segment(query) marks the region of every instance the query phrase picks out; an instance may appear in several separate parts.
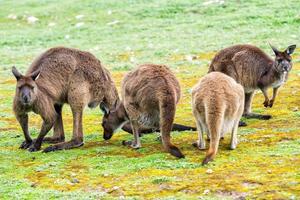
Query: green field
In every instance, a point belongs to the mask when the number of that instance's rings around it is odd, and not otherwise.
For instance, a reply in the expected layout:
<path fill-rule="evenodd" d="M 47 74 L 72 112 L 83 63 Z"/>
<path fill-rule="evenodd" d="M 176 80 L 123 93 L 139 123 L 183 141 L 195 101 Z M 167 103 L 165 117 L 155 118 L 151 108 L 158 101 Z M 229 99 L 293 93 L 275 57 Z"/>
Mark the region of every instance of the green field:
<path fill-rule="evenodd" d="M 205 167 L 200 166 L 206 152 L 195 149 L 191 144 L 197 139 L 197 133 L 190 131 L 172 133 L 174 144 L 181 148 L 187 158 L 179 160 L 164 152 L 162 146 L 156 139 L 157 134 L 143 135 L 141 149 L 133 150 L 121 145 L 121 141 L 132 137 L 130 134 L 120 131 L 109 141 L 103 141 L 101 122 L 102 114 L 98 108 L 93 110 L 86 109 L 84 113 L 84 135 L 85 145 L 77 149 L 53 152 L 47 154 L 39 152 L 32 153 L 18 148 L 23 140 L 23 135 L 12 111 L 12 103 L 16 82 L 10 71 L 13 65 L 24 72 L 36 56 L 48 48 L 55 46 L 73 47 L 88 51 L 96 55 L 111 72 L 118 88 L 124 74 L 138 64 L 149 62 L 169 65 L 180 81 L 182 90 L 182 97 L 177 109 L 175 122 L 195 126 L 191 110 L 191 88 L 207 71 L 209 62 L 217 51 L 232 44 L 245 43 L 256 45 L 272 55 L 268 41 L 282 50 L 292 43 L 300 46 L 300 0 L 256 0 L 216 1 L 178 0 L 174 1 L 160 0 L 119 0 L 103 1 L 39 0 L 8 1 L 0 0 L 0 193 L 0 199 L 154 199 L 300 199 L 300 47 L 293 55 L 294 67 L 287 83 L 281 89 L 274 107 L 266 109 L 262 106 L 263 94 L 257 93 L 254 104 L 254 111 L 274 115 L 270 121 L 246 120 L 249 126 L 239 129 L 239 144 L 236 150 L 230 152 L 229 147 L 230 136 L 226 135 L 215 160 Z M 72 117 L 69 106 L 65 106 L 63 118 L 67 139 L 71 138 L 72 124 Z M 30 132 L 35 138 L 38 134 L 41 123 L 39 116 L 30 114 Z M 44 148 L 50 144 L 43 144 Z M 31 21 L 36 18 L 36 22 Z"/>

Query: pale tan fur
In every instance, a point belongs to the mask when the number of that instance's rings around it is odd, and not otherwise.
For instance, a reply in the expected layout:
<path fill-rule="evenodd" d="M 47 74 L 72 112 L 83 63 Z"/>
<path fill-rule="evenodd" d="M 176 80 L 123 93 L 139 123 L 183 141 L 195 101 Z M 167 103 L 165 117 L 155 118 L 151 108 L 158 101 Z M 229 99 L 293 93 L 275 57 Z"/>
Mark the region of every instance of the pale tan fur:
<path fill-rule="evenodd" d="M 237 144 L 237 132 L 239 121 L 243 113 L 244 103 L 244 92 L 243 87 L 232 78 L 220 72 L 211 72 L 203 77 L 192 89 L 192 106 L 194 117 L 195 117 L 198 131 L 198 137 L 197 146 L 201 149 L 205 149 L 205 143 L 203 135 L 205 131 L 210 139 L 210 146 L 203 162 L 205 164 L 213 159 L 217 152 L 220 138 L 227 132 L 231 132 L 231 149 L 235 149 Z"/>

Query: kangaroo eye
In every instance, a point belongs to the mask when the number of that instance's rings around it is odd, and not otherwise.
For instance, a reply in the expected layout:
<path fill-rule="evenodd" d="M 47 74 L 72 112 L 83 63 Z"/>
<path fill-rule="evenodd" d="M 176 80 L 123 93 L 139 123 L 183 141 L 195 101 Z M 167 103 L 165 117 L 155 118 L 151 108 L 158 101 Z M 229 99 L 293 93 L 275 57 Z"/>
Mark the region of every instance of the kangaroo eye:
<path fill-rule="evenodd" d="M 278 59 L 278 61 L 280 64 L 283 60 L 282 59 Z"/>

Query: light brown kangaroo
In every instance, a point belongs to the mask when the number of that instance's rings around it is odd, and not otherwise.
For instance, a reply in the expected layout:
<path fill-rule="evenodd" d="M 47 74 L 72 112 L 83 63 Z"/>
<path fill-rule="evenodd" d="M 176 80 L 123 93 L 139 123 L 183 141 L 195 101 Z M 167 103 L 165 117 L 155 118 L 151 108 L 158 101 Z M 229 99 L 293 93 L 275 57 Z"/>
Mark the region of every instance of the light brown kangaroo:
<path fill-rule="evenodd" d="M 123 145 L 128 145 L 134 148 L 140 148 L 141 144 L 139 136 L 139 129 L 142 127 L 156 129 L 160 127 L 162 143 L 166 150 L 171 154 L 179 158 L 183 158 L 184 156 L 178 148 L 171 143 L 170 133 L 172 128 L 176 107 L 180 97 L 180 87 L 179 83 L 174 75 L 169 68 L 163 65 L 144 64 L 126 75 L 122 83 L 122 102 L 117 107 L 117 109 L 109 112 L 104 103 L 101 105 L 105 114 L 103 118 L 102 125 L 104 129 L 104 139 L 110 139 L 117 128 L 122 126 L 126 122 L 130 121 L 132 128 L 134 137 L 134 141 L 123 141 Z"/>
<path fill-rule="evenodd" d="M 82 120 L 83 110 L 86 106 L 95 107 L 103 101 L 111 111 L 119 100 L 117 91 L 110 75 L 109 71 L 102 66 L 99 60 L 90 53 L 74 49 L 62 47 L 59 47 L 50 49 L 43 53 L 32 63 L 27 72 L 26 75 L 22 75 L 14 66 L 12 72 L 17 80 L 16 92 L 13 105 L 13 109 L 18 120 L 24 132 L 25 140 L 19 147 L 31 151 L 36 151 L 40 149 L 42 141 L 47 141 L 58 144 L 47 147 L 44 152 L 73 148 L 83 145 L 83 139 Z M 70 142 L 64 142 L 65 137 L 64 133 L 62 117 L 62 106 L 66 103 L 70 104 L 73 115 L 73 136 Z M 43 123 L 39 134 L 36 140 L 32 140 L 28 131 L 28 114 L 31 110 L 42 117 Z M 44 137 L 53 126 L 54 132 L 53 137 Z"/>
<path fill-rule="evenodd" d="M 245 99 L 244 116 L 248 118 L 270 119 L 271 115 L 264 115 L 256 114 L 251 112 L 251 105 L 255 90 L 260 89 L 265 97 L 264 106 L 267 107 L 272 107 L 274 103 L 279 87 L 287 80 L 289 71 L 292 69 L 291 55 L 294 51 L 297 45 L 291 45 L 284 51 L 278 51 L 275 47 L 271 46 L 275 54 L 275 59 L 270 58 L 269 56 L 257 47 L 250 45 L 236 45 L 224 49 L 218 52 L 213 59 L 208 72 L 218 71 L 227 74 L 233 78 L 244 87 L 245 95 Z M 268 97 L 267 90 L 269 87 L 273 87 L 273 95 L 270 101 Z"/>
<path fill-rule="evenodd" d="M 244 92 L 243 87 L 232 78 L 220 72 L 213 72 L 204 76 L 192 89 L 192 104 L 193 114 L 196 119 L 196 123 L 198 131 L 198 138 L 197 145 L 199 149 L 205 149 L 204 132 L 206 132 L 210 141 L 210 145 L 202 164 L 206 164 L 214 158 L 218 150 L 219 142 L 220 138 L 224 136 L 224 133 L 231 132 L 231 141 L 230 148 L 235 149 L 237 145 L 237 131 L 240 119 L 243 113 L 244 103 Z"/>

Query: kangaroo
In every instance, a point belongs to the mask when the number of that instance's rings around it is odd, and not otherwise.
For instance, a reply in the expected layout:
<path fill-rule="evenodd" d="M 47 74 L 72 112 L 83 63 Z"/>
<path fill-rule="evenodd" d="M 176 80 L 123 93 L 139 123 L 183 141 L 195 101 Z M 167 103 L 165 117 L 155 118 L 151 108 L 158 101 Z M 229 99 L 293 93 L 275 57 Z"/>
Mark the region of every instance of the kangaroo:
<path fill-rule="evenodd" d="M 122 84 L 122 100 L 115 110 L 108 112 L 105 103 L 101 104 L 104 113 L 102 124 L 104 131 L 103 139 L 107 140 L 111 138 L 116 129 L 120 127 L 129 121 L 132 127 L 134 137 L 134 141 L 123 141 L 123 145 L 131 146 L 133 148 L 140 148 L 141 144 L 139 136 L 139 131 L 140 127 L 143 127 L 156 129 L 160 127 L 162 143 L 166 150 L 175 157 L 181 158 L 185 157 L 178 148 L 171 143 L 170 139 L 170 134 L 175 114 L 176 106 L 180 97 L 180 87 L 179 83 L 174 75 L 169 68 L 163 65 L 145 64 L 128 73 L 124 78 Z"/>
<path fill-rule="evenodd" d="M 233 78 L 244 87 L 245 95 L 245 105 L 243 115 L 247 118 L 255 118 L 267 120 L 271 118 L 271 115 L 264 115 L 256 114 L 251 112 L 251 105 L 255 90 L 260 89 L 263 94 L 265 99 L 263 103 L 264 107 L 272 107 L 278 92 L 278 88 L 287 81 L 289 71 L 292 69 L 291 55 L 294 51 L 297 45 L 291 45 L 284 51 L 280 51 L 271 45 L 270 45 L 275 55 L 275 59 L 271 58 L 259 48 L 251 45 L 236 45 L 224 49 L 218 52 L 213 59 L 208 72 L 218 71 L 227 74 Z M 270 101 L 268 97 L 267 90 L 269 87 L 273 87 L 273 95 Z"/>
<path fill-rule="evenodd" d="M 231 132 L 231 141 L 230 148 L 235 149 L 237 145 L 237 131 L 240 119 L 243 113 L 244 103 L 244 88 L 232 78 L 220 72 L 213 72 L 204 76 L 192 89 L 192 106 L 193 114 L 195 118 L 198 131 L 198 140 L 195 145 L 200 149 L 205 149 L 205 142 L 202 135 L 206 132 L 210 141 L 210 145 L 205 158 L 202 163 L 202 166 L 213 160 L 218 150 L 219 142 L 220 138 L 224 136 L 224 133 Z"/>
<path fill-rule="evenodd" d="M 57 144 L 47 147 L 43 152 L 48 152 L 57 150 L 74 148 L 83 145 L 82 117 L 84 108 L 88 105 L 89 107 L 93 108 L 103 102 L 107 105 L 108 109 L 113 110 L 119 99 L 116 88 L 108 70 L 102 66 L 100 61 L 95 57 L 91 53 L 74 49 L 62 47 L 56 47 L 48 50 L 35 59 L 24 76 L 14 67 L 11 70 L 17 81 L 16 90 L 13 105 L 13 109 L 17 119 L 21 126 L 24 134 L 25 140 L 19 148 L 26 149 L 32 152 L 40 150 L 42 142 L 46 141 Z M 65 142 L 64 131 L 62 117 L 62 108 L 65 103 L 69 104 L 71 108 L 73 116 L 73 136 L 71 141 Z M 32 140 L 28 131 L 28 114 L 31 110 L 43 118 L 43 123 L 39 134 L 36 140 Z M 53 137 L 44 137 L 53 126 Z"/>

